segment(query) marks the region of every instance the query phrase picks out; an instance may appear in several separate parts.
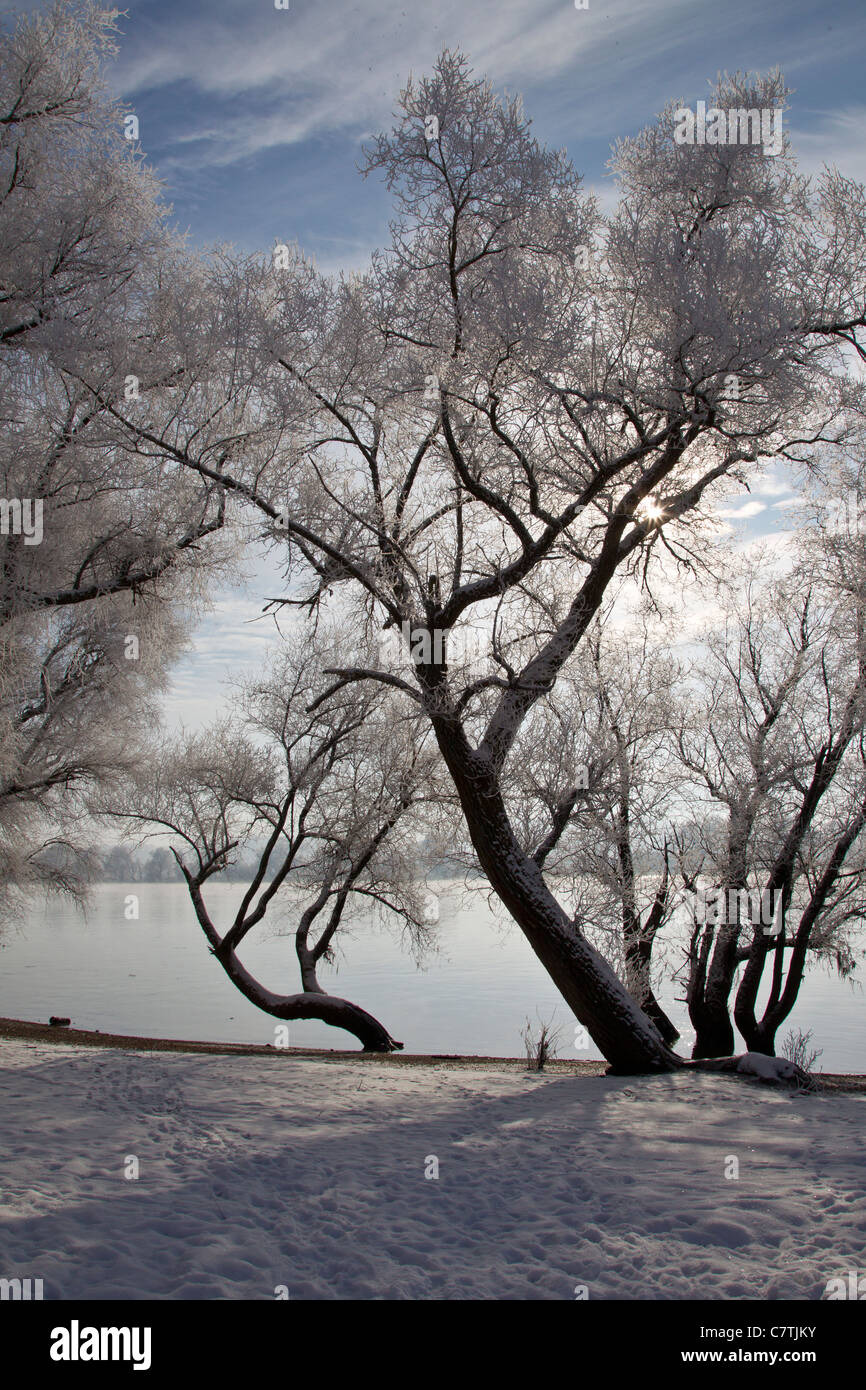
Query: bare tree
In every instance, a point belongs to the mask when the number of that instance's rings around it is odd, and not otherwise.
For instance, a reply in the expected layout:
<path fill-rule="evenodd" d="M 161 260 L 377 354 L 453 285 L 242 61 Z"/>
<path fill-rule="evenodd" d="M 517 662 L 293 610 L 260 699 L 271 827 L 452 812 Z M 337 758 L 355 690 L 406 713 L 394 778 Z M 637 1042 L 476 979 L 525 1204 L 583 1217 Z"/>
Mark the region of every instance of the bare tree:
<path fill-rule="evenodd" d="M 178 471 L 167 478 L 165 459 L 119 428 L 112 406 L 119 398 L 133 407 L 146 383 L 136 372 L 141 333 L 153 335 L 160 315 L 167 327 L 182 291 L 194 313 L 205 309 L 196 299 L 196 267 L 168 229 L 156 179 L 144 165 L 135 144 L 124 138 L 122 109 L 104 94 L 100 64 L 111 50 L 115 13 L 88 4 L 60 3 L 46 13 L 22 17 L 5 39 L 0 78 L 0 176 L 5 190 L 0 205 L 0 253 L 4 270 L 0 295 L 0 462 L 5 492 L 0 620 L 78 606 L 122 592 L 133 595 L 194 559 L 198 542 L 222 526 L 222 489 Z M 104 404 L 78 380 L 83 372 L 101 384 Z"/>
<path fill-rule="evenodd" d="M 309 576 L 304 602 L 314 609 L 338 589 L 361 605 L 371 629 L 426 633 L 400 667 L 335 667 L 334 690 L 369 681 L 400 686 L 425 712 L 455 788 L 476 854 L 491 884 L 574 1011 L 615 1069 L 641 1071 L 676 1066 L 675 1054 L 563 906 L 540 865 L 516 838 L 509 811 L 515 739 L 536 702 L 549 693 L 594 620 L 615 575 L 648 576 L 659 552 L 687 559 L 700 509 L 744 480 L 760 456 L 810 460 L 815 447 L 846 439 L 852 394 L 848 356 L 864 323 L 864 193 L 832 170 L 813 184 L 798 174 L 786 140 L 777 153 L 752 144 L 678 144 L 673 105 L 646 132 L 617 146 L 614 162 L 624 193 L 618 211 L 605 223 L 565 156 L 534 141 L 518 99 L 500 101 L 461 56 L 445 53 L 430 77 L 406 86 L 396 129 L 374 142 L 366 168 L 383 173 L 397 206 L 391 242 L 364 275 L 329 280 L 284 245 L 226 278 L 226 294 L 257 368 L 250 408 L 269 427 L 268 450 L 174 448 L 177 462 L 258 510 L 298 576 Z M 722 108 L 783 110 L 787 92 L 779 75 L 722 80 L 712 98 Z M 462 628 L 472 621 L 488 626 L 487 655 L 474 675 L 448 656 Z M 124 430 L 136 430 L 134 411 L 117 411 Z"/>
<path fill-rule="evenodd" d="M 143 434 L 158 416 L 160 436 L 176 442 L 179 422 L 194 405 L 193 365 L 205 376 L 207 351 L 231 352 L 231 337 L 214 320 L 230 318 L 229 294 L 213 292 L 212 276 L 169 231 L 157 181 L 143 162 L 123 110 L 105 92 L 101 66 L 113 49 L 116 13 L 73 1 L 4 22 L 0 78 L 0 710 L 4 744 L 0 780 L 0 876 L 5 884 L 80 887 L 74 862 L 84 851 L 73 829 L 85 790 L 131 756 L 136 734 L 154 715 L 148 691 L 157 691 L 182 639 L 181 606 L 189 613 L 228 551 L 209 545 L 226 524 L 224 491 L 218 483 L 180 467 L 168 449 Z M 172 362 L 156 412 L 143 403 L 157 339 Z M 200 448 L 213 444 L 205 420 L 224 400 L 206 402 L 204 388 L 195 399 Z M 123 428 L 123 410 L 140 411 L 135 434 Z M 227 411 L 236 426 L 239 416 L 234 396 Z M 64 844 L 69 851 L 65 868 L 56 851 Z M 185 370 L 177 374 L 179 345 Z"/>
<path fill-rule="evenodd" d="M 866 882 L 866 750 L 863 743 L 866 714 L 866 651 L 862 604 L 866 586 L 862 537 L 837 527 L 810 527 L 802 536 L 803 558 L 787 576 L 752 568 L 729 603 L 724 629 L 712 635 L 692 677 L 698 690 L 677 744 L 682 763 L 704 794 L 704 830 L 692 845 L 684 880 L 692 891 L 708 877 L 716 889 L 712 911 L 696 913 L 689 949 L 687 999 L 696 1034 L 695 1057 L 727 1055 L 734 1051 L 734 1019 L 750 1050 L 773 1054 L 777 1029 L 793 1010 L 810 954 L 834 960 L 843 976 L 854 967 L 851 933 L 863 923 Z M 758 993 L 767 970 L 770 988 L 761 1016 L 757 1016 Z M 743 969 L 732 1017 L 731 994 L 739 967 Z M 700 822 L 700 802 L 694 802 L 695 821 Z"/>
<path fill-rule="evenodd" d="M 131 778 L 121 799 L 108 793 L 101 810 L 132 828 L 153 827 L 148 833 L 168 832 L 198 920 L 214 955 L 234 984 L 255 1005 L 278 1019 L 318 1019 L 356 1035 L 366 1050 L 387 1051 L 401 1048 L 379 1021 L 356 1004 L 327 992 L 318 978 L 320 963 L 332 961 L 339 933 L 353 904 L 371 904 L 399 926 L 417 954 L 430 944 L 436 926 L 425 890 L 425 858 L 416 811 L 431 799 L 431 757 L 417 712 L 403 697 L 380 690 L 350 690 L 307 709 L 321 691 L 319 663 L 328 646 L 321 632 L 297 634 L 263 675 L 241 688 L 241 715 L 156 753 L 150 769 Z M 238 956 L 243 944 L 269 913 L 287 906 L 297 918 L 294 937 L 302 992 L 279 996 L 257 980 Z M 206 901 L 207 891 L 243 846 L 255 852 L 255 868 L 229 926 L 219 928 Z"/>
<path fill-rule="evenodd" d="M 658 1001 L 653 988 L 653 950 L 659 933 L 670 919 L 678 900 L 670 871 L 668 841 L 675 805 L 670 736 L 676 712 L 672 694 L 679 667 L 669 654 L 670 628 L 652 632 L 648 621 L 613 624 L 615 610 L 610 604 L 593 624 L 578 652 L 562 673 L 553 694 L 538 701 L 515 741 L 515 772 L 511 791 L 512 821 L 523 846 L 566 894 L 573 915 L 621 974 L 629 991 L 669 1044 L 677 1040 L 678 1031 Z"/>

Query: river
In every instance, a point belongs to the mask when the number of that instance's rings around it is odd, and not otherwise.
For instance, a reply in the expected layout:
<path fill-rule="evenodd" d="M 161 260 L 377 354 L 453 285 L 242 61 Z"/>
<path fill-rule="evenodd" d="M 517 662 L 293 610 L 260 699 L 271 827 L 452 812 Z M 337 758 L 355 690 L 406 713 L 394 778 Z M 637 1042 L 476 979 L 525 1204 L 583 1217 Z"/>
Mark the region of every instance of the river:
<path fill-rule="evenodd" d="M 57 901 L 33 907 L 24 920 L 5 929 L 0 940 L 0 1015 L 45 1021 L 52 1014 L 71 1017 L 74 1026 L 157 1037 L 263 1043 L 274 1042 L 276 1021 L 249 1004 L 235 989 L 210 954 L 182 884 L 98 884 L 85 918 L 73 905 Z M 591 1058 L 599 1055 L 592 1047 L 576 1050 L 574 1019 L 519 931 L 498 920 L 480 893 L 467 899 L 455 885 L 440 884 L 439 950 L 419 969 L 394 936 L 365 914 L 346 932 L 337 966 L 320 970 L 321 984 L 372 1012 L 411 1052 L 513 1056 L 522 1054 L 521 1032 L 528 1017 L 536 1028 L 542 1019 L 560 1028 L 558 1056 Z M 866 1014 L 862 989 L 819 967 L 806 976 L 794 1014 L 780 1031 L 780 1040 L 791 1026 L 813 1031 L 812 1045 L 824 1050 L 816 1066 L 827 1071 L 866 1071 Z M 281 927 L 265 922 L 241 954 L 245 964 L 271 990 L 293 993 L 300 985 L 289 919 Z M 316 1022 L 291 1023 L 289 1043 L 296 1046 L 354 1048 L 356 1039 Z M 219 928 L 227 926 L 243 885 L 215 885 L 207 895 Z M 679 985 L 668 985 L 659 996 L 683 1033 L 682 1048 L 687 1048 L 692 1037 Z M 126 920 L 128 896 L 137 895 L 139 918 Z"/>

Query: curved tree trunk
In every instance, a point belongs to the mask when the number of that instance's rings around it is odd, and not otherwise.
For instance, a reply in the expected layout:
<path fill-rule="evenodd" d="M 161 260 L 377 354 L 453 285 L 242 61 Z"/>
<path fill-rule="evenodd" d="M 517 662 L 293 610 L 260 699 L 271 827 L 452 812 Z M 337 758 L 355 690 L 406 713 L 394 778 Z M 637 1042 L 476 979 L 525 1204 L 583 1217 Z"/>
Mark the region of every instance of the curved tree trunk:
<path fill-rule="evenodd" d="M 302 975 L 303 992 L 291 995 L 277 995 L 263 987 L 242 964 L 235 953 L 235 941 L 242 940 L 251 925 L 262 916 L 263 912 L 249 918 L 239 917 L 231 931 L 220 938 L 206 908 L 201 891 L 201 882 L 190 873 L 179 859 L 198 921 L 211 947 L 211 951 L 234 984 L 257 1007 L 279 1019 L 316 1019 L 345 1030 L 357 1037 L 365 1051 L 388 1052 L 402 1049 L 404 1043 L 394 1040 L 377 1019 L 351 1002 L 321 990 L 316 977 L 316 955 L 306 946 L 306 928 L 317 909 L 315 905 L 307 909 L 301 940 L 295 942 Z"/>
<path fill-rule="evenodd" d="M 213 953 L 237 988 L 256 1006 L 276 1018 L 287 1020 L 296 1019 L 317 1019 L 332 1026 L 346 1030 L 359 1039 L 365 1051 L 388 1052 L 403 1049 L 403 1043 L 394 1040 L 381 1023 L 374 1017 L 350 1001 L 321 991 L 306 990 L 292 995 L 276 995 L 264 988 L 241 963 L 233 952 L 221 952 L 218 948 Z"/>
<path fill-rule="evenodd" d="M 669 876 L 667 849 L 666 845 L 664 872 L 651 908 L 642 924 L 636 901 L 634 869 L 629 836 L 620 837 L 620 861 L 623 874 L 623 925 L 624 959 L 627 988 L 643 1010 L 656 1026 L 666 1044 L 671 1045 L 680 1037 L 679 1031 L 664 1010 L 654 994 L 651 981 L 652 956 L 655 939 L 663 919 L 668 892 Z M 623 809 L 625 818 L 627 814 L 627 803 Z"/>
<path fill-rule="evenodd" d="M 794 1008 L 805 973 L 807 953 L 815 926 L 839 877 L 848 854 L 866 824 L 866 799 L 844 833 L 840 836 L 801 916 L 792 941 L 787 936 L 787 917 L 791 898 L 790 871 L 783 877 L 791 858 L 791 851 L 781 857 L 781 873 L 778 865 L 771 884 L 782 881 L 783 893 L 781 907 L 777 912 L 777 934 L 772 942 L 757 930 L 754 935 L 746 966 L 735 1000 L 735 1020 L 750 1050 L 774 1055 L 776 1032 Z M 770 994 L 761 1019 L 756 1018 L 756 1002 L 767 957 L 771 951 L 775 954 Z M 784 968 L 784 953 L 789 946 L 791 953 L 786 974 Z"/>

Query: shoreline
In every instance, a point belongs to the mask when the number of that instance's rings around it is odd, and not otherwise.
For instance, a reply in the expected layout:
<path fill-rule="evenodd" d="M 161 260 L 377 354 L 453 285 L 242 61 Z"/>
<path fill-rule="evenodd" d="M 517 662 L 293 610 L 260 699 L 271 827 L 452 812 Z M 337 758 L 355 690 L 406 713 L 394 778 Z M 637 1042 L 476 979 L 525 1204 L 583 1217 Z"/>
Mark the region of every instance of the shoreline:
<path fill-rule="evenodd" d="M 459 1054 L 368 1053 L 359 1049 L 345 1050 L 291 1047 L 281 1048 L 268 1044 L 214 1042 L 210 1041 L 156 1038 L 136 1035 L 115 1034 L 4 1017 L 0 1017 L 0 1040 L 19 1040 L 57 1045 L 140 1051 L 239 1056 L 280 1057 L 328 1062 L 382 1063 L 400 1067 L 437 1067 L 456 1070 L 517 1071 L 530 1072 L 525 1058 Z M 553 1058 L 546 1063 L 543 1074 L 604 1077 L 607 1072 L 607 1063 L 601 1059 L 584 1061 Z M 866 1073 L 816 1073 L 823 1092 L 866 1093 Z"/>
<path fill-rule="evenodd" d="M 526 1070 L 526 1059 L 459 1054 L 415 1054 L 402 1051 L 387 1053 L 364 1052 L 360 1048 L 346 1050 L 293 1047 L 276 1047 L 271 1044 L 239 1043 L 157 1038 L 135 1035 L 116 1034 L 4 1017 L 0 1017 L 0 1041 L 10 1039 L 90 1047 L 117 1048 L 127 1050 L 195 1053 L 216 1055 L 286 1057 L 337 1062 L 356 1061 L 363 1063 L 376 1062 L 408 1066 L 432 1065 L 497 1070 Z M 603 1076 L 608 1068 L 604 1060 L 583 1061 L 558 1058 L 546 1062 L 545 1071 L 567 1074 Z"/>

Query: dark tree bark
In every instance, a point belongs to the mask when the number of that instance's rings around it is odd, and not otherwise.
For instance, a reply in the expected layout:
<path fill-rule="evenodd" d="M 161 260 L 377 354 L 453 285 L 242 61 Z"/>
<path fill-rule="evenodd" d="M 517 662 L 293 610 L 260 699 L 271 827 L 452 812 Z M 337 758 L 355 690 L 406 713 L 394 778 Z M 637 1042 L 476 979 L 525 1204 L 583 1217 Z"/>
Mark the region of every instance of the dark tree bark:
<path fill-rule="evenodd" d="M 741 930 L 739 898 L 738 894 L 736 920 L 713 927 L 707 926 L 696 936 L 700 940 L 699 955 L 695 956 L 695 935 L 693 941 L 688 999 L 689 1012 L 696 1036 L 692 1054 L 694 1059 L 730 1056 L 735 1050 L 735 1036 L 730 1007 L 730 996 L 739 959 Z M 726 917 L 730 900 L 730 888 L 738 890 L 746 886 L 746 849 L 754 817 L 754 807 L 750 806 L 733 815 L 729 826 L 726 865 Z"/>
<path fill-rule="evenodd" d="M 732 924 L 719 929 L 712 954 L 707 962 L 709 939 L 701 938 L 706 951 L 702 963 L 699 959 L 689 994 L 689 1013 L 696 1035 L 692 1053 L 694 1059 L 730 1056 L 734 1052 L 735 1034 L 731 1020 L 729 1002 L 738 957 L 739 925 Z"/>
<path fill-rule="evenodd" d="M 228 976 L 239 990 L 258 1008 L 278 1019 L 315 1019 L 350 1033 L 360 1041 L 365 1051 L 384 1052 L 402 1050 L 404 1044 L 395 1040 L 375 1017 L 348 1000 L 330 994 L 318 988 L 304 988 L 303 992 L 284 996 L 276 995 L 265 989 L 246 969 L 231 950 L 226 952 L 215 949 L 212 953 L 219 961 Z"/>
<path fill-rule="evenodd" d="M 621 983 L 613 970 L 589 942 L 550 892 L 538 863 L 524 851 L 512 829 L 497 778 L 492 773 L 488 760 L 469 746 L 458 720 L 434 711 L 431 716 L 438 744 L 456 786 L 471 839 L 480 863 L 493 888 L 524 933 L 532 949 L 615 1073 L 635 1074 L 671 1070 L 681 1064 L 658 1030 Z"/>
<path fill-rule="evenodd" d="M 632 996 L 655 1025 L 665 1042 L 671 1045 L 676 1042 L 680 1035 L 678 1030 L 657 999 L 651 985 L 652 952 L 656 933 L 650 930 L 638 920 L 624 923 L 626 983 Z"/>
<path fill-rule="evenodd" d="M 790 869 L 784 886 L 778 935 L 774 938 L 766 937 L 756 928 L 735 1004 L 736 1023 L 750 1050 L 775 1056 L 775 1042 L 777 1031 L 793 1010 L 805 972 L 809 944 L 813 930 L 835 887 L 849 851 L 866 825 L 866 801 L 863 801 L 845 832 L 838 839 L 824 871 L 817 883 L 802 914 L 793 939 L 786 937 L 785 924 L 788 912 Z M 770 993 L 761 1020 L 756 1017 L 756 999 L 769 951 L 774 951 L 773 972 Z M 786 972 L 784 969 L 784 951 L 791 950 Z M 784 865 L 777 866 L 777 877 L 782 877 L 782 868 L 788 865 L 787 856 Z"/>
<path fill-rule="evenodd" d="M 623 803 L 619 833 L 619 852 L 623 889 L 623 923 L 624 957 L 627 987 L 632 996 L 655 1025 L 665 1042 L 671 1046 L 681 1035 L 654 995 L 651 982 L 652 953 L 656 936 L 663 922 L 669 886 L 669 866 L 666 846 L 662 879 L 646 920 L 642 924 L 637 905 L 627 798 Z"/>
<path fill-rule="evenodd" d="M 178 861 L 185 877 L 197 918 L 212 948 L 212 952 L 236 987 L 258 1008 L 278 1019 L 315 1019 L 344 1030 L 357 1037 L 365 1051 L 386 1052 L 402 1050 L 404 1044 L 394 1039 L 376 1018 L 350 1001 L 323 991 L 316 977 L 316 962 L 326 950 L 341 915 L 343 902 L 334 908 L 327 928 L 313 950 L 307 944 L 309 927 L 328 896 L 327 885 L 302 915 L 296 935 L 296 948 L 301 967 L 303 991 L 292 995 L 276 995 L 261 985 L 238 959 L 235 946 L 261 916 L 257 913 L 236 923 L 234 929 L 221 939 L 209 915 L 201 893 L 201 883 Z"/>

